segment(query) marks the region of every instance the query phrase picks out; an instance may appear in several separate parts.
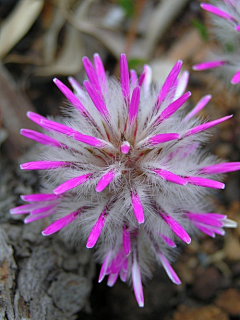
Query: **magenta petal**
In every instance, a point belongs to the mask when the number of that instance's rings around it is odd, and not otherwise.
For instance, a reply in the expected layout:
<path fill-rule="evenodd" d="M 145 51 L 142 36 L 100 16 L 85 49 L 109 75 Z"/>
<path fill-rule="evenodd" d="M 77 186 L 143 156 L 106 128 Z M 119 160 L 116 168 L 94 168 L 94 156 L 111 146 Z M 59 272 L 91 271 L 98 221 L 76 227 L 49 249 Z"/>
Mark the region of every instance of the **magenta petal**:
<path fill-rule="evenodd" d="M 190 220 L 197 221 L 204 224 L 218 227 L 222 227 L 224 224 L 224 222 L 223 222 L 226 218 L 226 216 L 222 215 L 224 217 L 221 219 L 217 219 L 217 218 L 213 212 L 212 214 L 208 213 L 197 214 L 195 213 L 190 213 L 186 215 Z"/>
<path fill-rule="evenodd" d="M 167 245 L 173 248 L 177 247 L 176 246 L 176 245 L 173 240 L 166 236 L 162 234 L 159 234 L 159 235 L 164 241 Z"/>
<path fill-rule="evenodd" d="M 100 95 L 101 95 L 101 89 L 99 84 L 98 77 L 95 70 L 94 69 L 91 62 L 88 58 L 89 57 L 83 57 L 82 61 L 87 75 L 91 84 L 93 85 Z M 97 57 L 97 62 L 99 62 L 99 60 Z"/>
<path fill-rule="evenodd" d="M 68 162 L 60 161 L 33 161 L 35 162 L 30 162 L 19 165 L 22 170 L 49 170 L 58 168 L 62 167 L 67 166 L 71 163 Z"/>
<path fill-rule="evenodd" d="M 74 188 L 80 185 L 89 180 L 89 176 L 93 175 L 91 174 L 93 173 L 89 173 L 87 174 L 73 178 L 63 183 L 56 188 L 55 189 L 53 192 L 57 195 L 61 194 Z"/>
<path fill-rule="evenodd" d="M 108 276 L 108 279 L 107 284 L 110 288 L 111 287 L 116 283 L 119 273 L 114 273 L 116 274 L 112 273 Z"/>
<path fill-rule="evenodd" d="M 99 275 L 98 281 L 99 283 L 102 282 L 102 281 L 107 273 L 107 269 L 110 261 L 111 251 L 109 251 L 106 256 L 102 265 Z"/>
<path fill-rule="evenodd" d="M 151 84 L 152 80 L 152 70 L 150 66 L 148 65 L 144 65 L 144 69 L 145 75 L 144 79 L 143 84 L 144 93 L 146 97 L 149 95 L 150 91 Z"/>
<path fill-rule="evenodd" d="M 218 174 L 235 171 L 240 170 L 240 162 L 226 162 L 228 163 L 224 163 L 216 164 L 204 167 L 200 169 L 200 173 L 207 174 Z"/>
<path fill-rule="evenodd" d="M 25 218 L 24 221 L 25 224 L 32 223 L 30 222 L 36 221 L 41 219 L 45 219 L 44 218 L 53 214 L 56 212 L 56 208 L 53 208 L 53 209 L 46 211 L 40 214 L 34 215 L 30 215 Z"/>
<path fill-rule="evenodd" d="M 101 233 L 105 223 L 106 213 L 106 208 L 101 214 L 97 221 L 93 227 L 91 231 L 87 240 L 86 248 L 90 248 L 94 247 Z"/>
<path fill-rule="evenodd" d="M 166 142 L 178 139 L 180 137 L 179 134 L 175 133 L 169 133 L 165 134 L 161 134 L 154 136 L 150 138 L 149 138 L 147 142 L 151 144 L 151 145 L 155 145 Z"/>
<path fill-rule="evenodd" d="M 130 70 L 131 83 L 133 88 L 136 86 L 137 86 L 138 82 L 138 79 L 137 74 L 135 70 Z"/>
<path fill-rule="evenodd" d="M 157 110 L 162 102 L 163 102 L 170 90 L 173 86 L 180 72 L 182 64 L 182 61 L 180 60 L 179 59 L 170 72 L 163 85 L 157 98 Z"/>
<path fill-rule="evenodd" d="M 128 66 L 127 59 L 125 54 L 121 54 L 120 61 L 120 76 L 121 80 L 122 92 L 123 96 L 127 102 L 128 104 L 129 100 L 130 89 L 129 84 L 129 71 Z"/>
<path fill-rule="evenodd" d="M 68 87 L 64 85 L 61 81 L 56 78 L 54 78 L 53 81 L 55 84 L 59 89 L 65 96 L 74 107 L 80 111 L 82 115 L 87 114 L 87 112 L 85 108 L 81 102 L 79 100 Z"/>
<path fill-rule="evenodd" d="M 207 11 L 224 19 L 231 20 L 235 22 L 235 18 L 229 14 L 213 5 L 205 3 L 201 3 L 200 5 L 202 9 L 206 10 Z"/>
<path fill-rule="evenodd" d="M 28 111 L 30 112 L 27 112 L 27 117 L 35 123 L 41 127 L 45 128 L 42 122 L 43 120 L 47 120 L 46 118 L 36 113 L 32 112 Z"/>
<path fill-rule="evenodd" d="M 174 183 L 182 185 L 185 185 L 189 182 L 186 179 L 179 176 L 169 171 L 160 169 L 152 169 L 152 171 L 156 173 L 161 177 L 166 180 Z"/>
<path fill-rule="evenodd" d="M 160 212 L 159 213 L 164 220 L 172 230 L 180 239 L 188 244 L 191 242 L 191 238 L 190 237 L 183 227 L 174 219 L 169 215 L 166 215 Z"/>
<path fill-rule="evenodd" d="M 183 95 L 187 87 L 189 79 L 189 73 L 188 71 L 184 71 L 180 77 L 178 81 L 176 90 L 175 95 L 176 99 L 177 98 Z"/>
<path fill-rule="evenodd" d="M 132 267 L 132 278 L 134 293 L 139 307 L 144 307 L 144 300 L 142 283 L 141 278 L 141 274 L 140 270 L 136 257 L 134 257 Z"/>
<path fill-rule="evenodd" d="M 225 188 L 225 184 L 224 183 L 209 179 L 200 177 L 185 177 L 188 183 L 193 184 L 197 186 L 212 188 L 219 189 L 223 189 Z"/>
<path fill-rule="evenodd" d="M 37 208 L 41 207 L 43 205 L 40 203 L 41 204 L 37 203 L 38 204 L 34 203 L 33 204 L 29 204 L 23 205 L 10 209 L 10 213 L 13 214 L 24 214 L 28 213 Z"/>
<path fill-rule="evenodd" d="M 79 210 L 76 211 L 54 222 L 45 229 L 42 231 L 42 235 L 47 236 L 52 234 L 55 233 L 63 228 L 74 221 L 75 220 L 76 220 L 78 216 Z"/>
<path fill-rule="evenodd" d="M 195 107 L 194 107 L 192 111 L 187 114 L 183 121 L 184 122 L 188 121 L 190 119 L 197 114 L 200 110 L 204 108 L 205 106 L 209 101 L 212 97 L 211 95 L 207 95 L 205 96 L 201 99 L 200 100 Z"/>
<path fill-rule="evenodd" d="M 120 278 L 122 282 L 126 282 L 127 278 L 127 276 L 128 272 L 126 270 L 122 269 L 120 271 Z"/>
<path fill-rule="evenodd" d="M 159 252 L 158 254 L 163 267 L 165 270 L 169 278 L 170 278 L 172 282 L 178 285 L 182 284 L 181 283 L 181 282 L 179 278 L 171 266 L 168 261 L 163 254 Z"/>
<path fill-rule="evenodd" d="M 30 139 L 42 144 L 46 145 L 50 145 L 56 147 L 62 147 L 62 144 L 56 140 L 46 135 L 32 130 L 26 129 L 21 129 L 20 131 L 21 135 L 22 135 Z"/>
<path fill-rule="evenodd" d="M 57 195 L 53 194 L 30 194 L 28 195 L 21 195 L 21 199 L 25 201 L 31 202 L 44 201 L 48 201 L 55 200 L 59 198 Z"/>
<path fill-rule="evenodd" d="M 114 178 L 116 175 L 118 173 L 113 170 L 110 171 L 102 176 L 98 183 L 96 187 L 96 191 L 98 192 L 102 192 L 110 183 Z"/>
<path fill-rule="evenodd" d="M 128 229 L 124 226 L 123 229 L 123 246 L 124 252 L 127 257 L 131 251 L 131 246 L 130 233 Z"/>
<path fill-rule="evenodd" d="M 145 219 L 144 218 L 144 213 L 143 209 L 139 196 L 133 192 L 131 192 L 132 207 L 133 209 L 134 214 L 138 223 L 141 224 L 143 223 Z"/>
<path fill-rule="evenodd" d="M 138 85 L 140 87 L 141 87 L 144 81 L 146 75 L 144 71 L 140 76 L 139 78 Z"/>
<path fill-rule="evenodd" d="M 131 126 L 137 118 L 139 109 L 140 91 L 140 87 L 138 86 L 134 88 L 131 99 L 129 110 L 129 120 Z"/>
<path fill-rule="evenodd" d="M 106 94 L 107 92 L 107 79 L 103 63 L 99 55 L 100 54 L 95 53 L 94 56 L 94 64 L 95 68 L 99 83 L 101 87 L 103 93 Z"/>
<path fill-rule="evenodd" d="M 93 84 L 88 81 L 84 81 L 84 86 L 90 97 L 97 110 L 98 110 L 102 117 L 108 120 L 109 120 L 110 116 L 106 106 L 102 98 L 96 89 L 93 85 Z"/>
<path fill-rule="evenodd" d="M 49 204 L 49 205 L 34 209 L 35 210 L 32 210 L 30 214 L 32 215 L 36 215 L 40 213 L 45 212 L 57 206 L 56 205 L 54 202 L 53 204 Z"/>
<path fill-rule="evenodd" d="M 122 92 L 124 97 L 128 100 L 130 88 L 129 87 L 129 72 L 127 59 L 125 54 L 123 52 L 120 57 L 120 72 L 121 78 Z"/>
<path fill-rule="evenodd" d="M 234 84 L 234 85 L 239 83 L 240 81 L 240 69 L 239 71 L 235 73 L 231 80 L 231 83 Z"/>
<path fill-rule="evenodd" d="M 178 110 L 187 100 L 191 95 L 191 92 L 187 92 L 184 94 L 176 100 L 170 104 L 167 108 L 162 111 L 164 112 L 162 112 L 157 120 L 157 122 L 160 122 L 168 118 Z"/>
<path fill-rule="evenodd" d="M 235 30 L 238 32 L 240 32 L 240 25 L 236 25 L 238 26 L 235 26 Z"/>
<path fill-rule="evenodd" d="M 218 60 L 214 61 L 211 61 L 205 62 L 198 64 L 194 65 L 192 68 L 193 70 L 198 71 L 206 70 L 208 69 L 217 68 L 225 64 L 226 62 L 222 60 Z"/>
<path fill-rule="evenodd" d="M 232 118 L 233 115 L 229 115 L 231 116 L 222 117 L 224 118 L 219 118 L 219 119 L 204 123 L 200 125 L 188 130 L 183 136 L 184 137 L 198 133 L 204 131 L 229 119 Z"/>
<path fill-rule="evenodd" d="M 208 228 L 207 227 L 197 223 L 194 223 L 195 226 L 201 231 L 209 236 L 213 238 L 215 238 L 215 234 L 214 231 Z"/>
<path fill-rule="evenodd" d="M 60 124 L 56 122 L 52 121 L 46 119 L 42 121 L 44 127 L 61 133 L 73 138 L 74 139 L 81 142 L 94 147 L 102 148 L 106 147 L 106 146 L 105 142 L 101 140 L 91 136 L 84 135 L 77 131 L 67 126 Z"/>

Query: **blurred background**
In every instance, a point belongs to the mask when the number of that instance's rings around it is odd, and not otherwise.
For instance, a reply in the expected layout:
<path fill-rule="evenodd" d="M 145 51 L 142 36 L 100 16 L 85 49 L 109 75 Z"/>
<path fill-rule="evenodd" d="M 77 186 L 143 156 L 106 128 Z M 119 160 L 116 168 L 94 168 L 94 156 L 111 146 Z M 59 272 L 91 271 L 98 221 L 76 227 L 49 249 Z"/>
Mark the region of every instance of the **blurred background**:
<path fill-rule="evenodd" d="M 119 57 L 124 51 L 127 55 L 130 69 L 136 69 L 139 74 L 144 64 L 152 65 L 154 81 L 163 82 L 171 68 L 179 58 L 183 60 L 183 69 L 191 71 L 188 90 L 192 91 L 191 108 L 203 95 L 212 94 L 212 99 L 201 115 L 212 120 L 234 113 L 233 119 L 219 125 L 214 130 L 207 149 L 227 161 L 240 161 L 240 100 L 239 89 L 226 85 L 209 72 L 196 72 L 191 70 L 192 65 L 208 59 L 208 52 L 217 45 L 208 32 L 209 17 L 200 7 L 200 1 L 196 0 L 17 0 L 0 0 L 0 205 L 1 231 L 0 270 L 4 276 L 0 280 L 0 284 L 3 289 L 0 307 L 0 319 L 59 319 L 108 319 L 215 320 L 240 319 L 240 228 L 228 231 L 224 238 L 212 239 L 206 236 L 194 241 L 187 247 L 181 248 L 181 253 L 174 267 L 182 281 L 182 286 L 174 286 L 161 269 L 156 270 L 153 278 L 145 287 L 145 309 L 138 309 L 133 293 L 126 284 L 117 282 L 114 288 L 108 288 L 105 283 L 97 284 L 97 275 L 100 267 L 94 263 L 94 258 L 88 250 L 63 243 L 60 236 L 43 238 L 40 233 L 45 222 L 34 222 L 31 226 L 23 224 L 23 216 L 9 216 L 9 209 L 20 204 L 19 195 L 37 192 L 39 187 L 38 174 L 34 172 L 20 172 L 18 164 L 29 160 L 29 155 L 34 153 L 34 143 L 18 134 L 21 128 L 37 129 L 26 117 L 26 111 L 34 111 L 44 115 L 59 116 L 59 106 L 65 106 L 64 97 L 52 82 L 52 78 L 56 77 L 69 86 L 67 76 L 74 76 L 80 83 L 87 78 L 83 70 L 82 59 L 86 54 L 91 60 L 95 52 L 99 53 L 109 74 L 119 77 Z M 240 224 L 240 173 L 230 173 L 226 179 L 226 189 L 217 193 L 214 200 L 218 212 L 225 214 Z"/>

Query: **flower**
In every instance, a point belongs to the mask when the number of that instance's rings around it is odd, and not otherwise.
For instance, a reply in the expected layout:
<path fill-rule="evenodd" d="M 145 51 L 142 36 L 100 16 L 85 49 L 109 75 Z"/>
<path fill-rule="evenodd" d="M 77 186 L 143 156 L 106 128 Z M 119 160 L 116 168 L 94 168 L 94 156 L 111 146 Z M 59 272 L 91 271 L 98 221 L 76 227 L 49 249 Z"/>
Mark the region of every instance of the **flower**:
<path fill-rule="evenodd" d="M 185 103 L 190 96 L 190 92 L 183 93 L 187 83 L 186 73 L 179 77 L 182 61 L 176 63 L 161 87 L 151 86 L 151 68 L 146 65 L 139 79 L 133 70 L 129 73 L 126 55 L 122 54 L 120 60 L 120 84 L 115 78 L 107 77 L 99 54 L 94 54 L 94 67 L 87 57 L 82 58 L 88 79 L 82 88 L 72 77 L 68 79 L 75 93 L 56 78 L 54 82 L 71 104 L 64 109 L 65 117 L 56 122 L 32 112 L 27 114 L 30 119 L 44 129 L 44 133 L 22 129 L 21 134 L 43 145 L 39 154 L 41 161 L 29 162 L 21 165 L 22 170 L 40 170 L 44 172 L 42 184 L 45 188 L 42 194 L 23 195 L 22 199 L 30 203 L 11 209 L 12 214 L 28 214 L 25 224 L 51 215 L 55 221 L 42 232 L 45 237 L 61 230 L 68 237 L 85 242 L 87 249 L 96 246 L 96 257 L 102 264 L 99 279 L 100 283 L 107 274 L 109 286 L 113 286 L 119 275 L 122 281 L 132 281 L 135 296 L 139 306 L 143 308 L 144 302 L 142 280 L 152 275 L 153 266 L 157 263 L 163 266 L 171 280 L 177 284 L 182 283 L 170 264 L 175 253 L 177 244 L 180 240 L 188 244 L 192 241 L 189 235 L 199 230 L 211 236 L 224 233 L 222 227 L 237 227 L 235 222 L 220 214 L 210 213 L 212 209 L 206 197 L 212 189 L 223 189 L 225 185 L 218 179 L 222 173 L 239 170 L 240 162 L 222 163 L 213 156 L 206 155 L 202 147 L 208 136 L 206 130 L 231 118 L 231 115 L 205 123 L 195 115 L 210 101 L 211 95 L 204 96 L 190 112 L 186 112 Z"/>
<path fill-rule="evenodd" d="M 216 53 L 211 53 L 211 60 L 193 66 L 193 70 L 200 71 L 210 69 L 215 69 L 216 75 L 235 85 L 240 82 L 240 2 L 236 0 L 220 0 L 211 2 L 215 4 L 201 3 L 202 8 L 212 14 L 211 19 L 212 24 L 210 28 L 214 38 L 216 38 L 221 45 L 221 48 L 216 50 Z"/>

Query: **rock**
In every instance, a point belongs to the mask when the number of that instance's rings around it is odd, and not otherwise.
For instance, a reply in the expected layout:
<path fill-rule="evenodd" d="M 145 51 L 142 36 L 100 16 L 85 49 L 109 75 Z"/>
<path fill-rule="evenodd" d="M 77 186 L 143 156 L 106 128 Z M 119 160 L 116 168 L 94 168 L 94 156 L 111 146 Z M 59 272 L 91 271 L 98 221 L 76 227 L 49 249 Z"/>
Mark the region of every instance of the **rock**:
<path fill-rule="evenodd" d="M 174 314 L 172 319 L 170 320 L 228 320 L 229 318 L 227 314 L 219 308 L 213 305 L 209 305 L 207 306 L 199 307 L 195 308 L 191 308 L 184 306 L 180 306 L 176 312 Z"/>
<path fill-rule="evenodd" d="M 221 293 L 217 298 L 215 302 L 217 306 L 221 308 L 231 315 L 232 316 L 240 316 L 240 292 L 233 288 L 231 288 Z"/>

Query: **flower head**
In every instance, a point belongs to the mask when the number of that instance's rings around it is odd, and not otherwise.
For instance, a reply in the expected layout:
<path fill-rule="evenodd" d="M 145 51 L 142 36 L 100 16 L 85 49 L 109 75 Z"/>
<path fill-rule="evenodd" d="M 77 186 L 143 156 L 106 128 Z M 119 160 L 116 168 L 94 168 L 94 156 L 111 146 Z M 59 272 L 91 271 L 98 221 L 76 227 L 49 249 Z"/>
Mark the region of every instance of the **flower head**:
<path fill-rule="evenodd" d="M 151 277 L 153 266 L 157 263 L 163 266 L 171 280 L 177 284 L 182 283 L 170 264 L 176 245 L 180 241 L 190 244 L 193 231 L 199 230 L 211 236 L 224 233 L 222 227 L 235 227 L 236 223 L 219 214 L 210 213 L 211 208 L 206 197 L 212 189 L 223 189 L 224 185 L 219 179 L 220 174 L 240 169 L 240 163 L 220 163 L 214 156 L 207 156 L 201 146 L 207 139 L 206 130 L 230 118 L 229 116 L 203 123 L 196 115 L 208 102 L 212 96 L 204 96 L 190 113 L 185 112 L 185 104 L 190 96 L 190 92 L 183 93 L 187 79 L 186 74 L 179 77 L 182 61 L 177 61 L 161 88 L 151 86 L 151 70 L 149 66 L 144 66 L 144 71 L 138 79 L 134 71 L 129 72 L 126 56 L 122 53 L 120 61 L 120 83 L 114 78 L 107 78 L 100 56 L 94 54 L 94 67 L 88 58 L 83 58 L 83 63 L 89 80 L 82 87 L 72 78 L 68 78 L 74 93 L 58 80 L 54 78 L 54 82 L 70 102 L 70 106 L 65 108 L 66 115 L 58 123 L 31 112 L 27 113 L 29 118 L 43 128 L 44 133 L 23 129 L 21 134 L 44 145 L 40 153 L 41 161 L 29 162 L 21 165 L 22 170 L 43 170 L 45 178 L 43 184 L 51 192 L 21 197 L 30 204 L 11 209 L 12 214 L 29 213 L 26 223 L 51 215 L 55 221 L 41 233 L 46 236 L 61 230 L 70 237 L 84 241 L 88 249 L 96 246 L 96 254 L 102 265 L 99 277 L 100 283 L 107 274 L 108 278 L 107 284 L 112 287 L 119 276 L 121 280 L 132 282 L 135 295 L 140 308 L 144 305 L 142 278 Z"/>
<path fill-rule="evenodd" d="M 198 71 L 210 69 L 214 69 L 217 76 L 223 78 L 227 83 L 230 82 L 235 85 L 240 82 L 240 2 L 236 0 L 219 0 L 217 1 L 210 1 L 214 4 L 201 3 L 201 7 L 208 12 L 211 13 L 211 25 L 210 30 L 215 39 L 220 43 L 221 47 L 216 50 L 216 53 L 212 53 L 209 61 L 194 65 L 193 69 Z"/>

